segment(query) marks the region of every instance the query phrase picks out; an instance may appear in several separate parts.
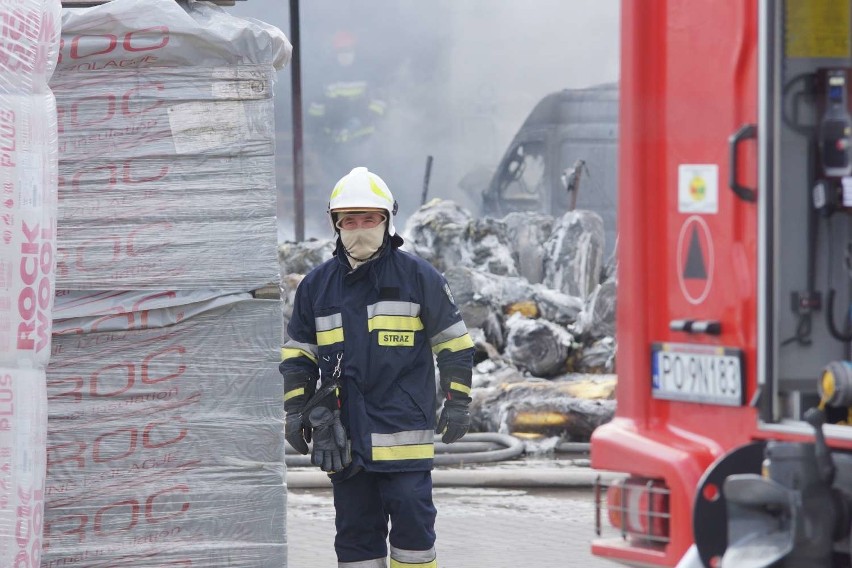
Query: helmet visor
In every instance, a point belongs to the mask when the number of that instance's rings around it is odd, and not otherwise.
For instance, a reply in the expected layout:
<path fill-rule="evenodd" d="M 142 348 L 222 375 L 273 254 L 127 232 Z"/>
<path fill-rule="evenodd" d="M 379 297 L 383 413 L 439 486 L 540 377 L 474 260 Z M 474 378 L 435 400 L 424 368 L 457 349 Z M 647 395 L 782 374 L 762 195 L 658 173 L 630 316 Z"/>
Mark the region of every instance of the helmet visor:
<path fill-rule="evenodd" d="M 336 213 L 335 227 L 342 230 L 371 229 L 376 227 L 387 221 L 387 215 L 381 211 L 345 211 Z"/>

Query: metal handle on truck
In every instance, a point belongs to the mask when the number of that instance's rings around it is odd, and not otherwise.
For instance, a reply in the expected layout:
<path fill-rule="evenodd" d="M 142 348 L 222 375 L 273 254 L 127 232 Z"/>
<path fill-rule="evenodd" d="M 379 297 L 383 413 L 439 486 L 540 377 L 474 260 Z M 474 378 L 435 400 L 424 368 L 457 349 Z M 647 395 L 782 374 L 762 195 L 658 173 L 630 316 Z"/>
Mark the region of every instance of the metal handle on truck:
<path fill-rule="evenodd" d="M 734 193 L 741 199 L 748 202 L 756 202 L 756 190 L 741 185 L 737 182 L 739 166 L 737 152 L 738 144 L 744 140 L 757 138 L 757 128 L 755 124 L 745 124 L 735 133 L 730 136 L 728 141 L 729 147 L 729 186 Z"/>

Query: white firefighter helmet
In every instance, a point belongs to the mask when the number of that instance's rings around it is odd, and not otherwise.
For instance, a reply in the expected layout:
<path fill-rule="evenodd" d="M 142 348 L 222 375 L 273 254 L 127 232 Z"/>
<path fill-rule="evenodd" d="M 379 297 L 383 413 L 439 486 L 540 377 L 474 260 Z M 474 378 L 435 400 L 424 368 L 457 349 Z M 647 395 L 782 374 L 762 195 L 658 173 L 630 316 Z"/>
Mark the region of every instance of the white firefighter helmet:
<path fill-rule="evenodd" d="M 393 218 L 397 211 L 397 203 L 385 182 L 376 174 L 370 171 L 365 167 L 356 167 L 336 183 L 330 197 L 328 210 L 333 226 L 335 222 L 334 216 L 336 212 L 361 210 L 366 209 L 382 209 L 388 212 L 388 234 L 392 236 L 396 234 Z"/>

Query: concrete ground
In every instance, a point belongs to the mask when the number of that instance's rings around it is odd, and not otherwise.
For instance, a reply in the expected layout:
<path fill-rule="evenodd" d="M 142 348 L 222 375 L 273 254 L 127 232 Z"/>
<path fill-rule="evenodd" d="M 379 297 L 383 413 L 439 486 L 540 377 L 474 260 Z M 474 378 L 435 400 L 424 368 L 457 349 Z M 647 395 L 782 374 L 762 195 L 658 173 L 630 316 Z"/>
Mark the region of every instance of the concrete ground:
<path fill-rule="evenodd" d="M 434 488 L 434 496 L 438 514 L 436 523 L 438 560 L 440 568 L 508 568 L 537 566 L 559 568 L 615 568 L 617 564 L 592 556 L 589 543 L 594 536 L 594 507 L 592 487 L 460 487 L 442 486 Z M 336 568 L 336 559 L 333 549 L 334 527 L 334 511 L 330 488 L 291 488 L 288 493 L 288 568 Z M 493 472 L 500 469 L 513 471 L 526 470 L 534 477 L 533 468 L 544 473 L 558 473 L 559 464 L 525 463 L 514 462 L 506 465 L 486 466 L 480 468 Z M 565 474 L 576 473 L 579 468 L 563 467 Z M 594 474 L 587 469 L 579 472 L 589 477 Z M 452 470 L 441 468 L 435 472 Z"/>

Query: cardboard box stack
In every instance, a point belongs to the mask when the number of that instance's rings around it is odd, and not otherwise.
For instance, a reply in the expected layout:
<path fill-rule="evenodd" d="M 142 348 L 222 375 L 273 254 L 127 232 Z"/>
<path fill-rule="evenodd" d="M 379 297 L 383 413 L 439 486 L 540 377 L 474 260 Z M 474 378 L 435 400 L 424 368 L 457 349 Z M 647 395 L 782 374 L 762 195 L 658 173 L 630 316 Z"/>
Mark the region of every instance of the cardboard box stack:
<path fill-rule="evenodd" d="M 0 0 L 0 566 L 30 567 L 40 565 L 45 475 L 45 440 L 47 427 L 45 369 L 49 359 L 56 262 L 57 124 L 55 100 L 47 84 L 56 64 L 59 45 L 60 0 Z"/>
<path fill-rule="evenodd" d="M 276 70 L 288 63 L 291 47 L 282 31 L 261 22 L 236 18 L 223 9 L 205 3 L 168 0 L 115 0 L 94 8 L 64 9 L 60 61 L 51 85 L 57 97 L 60 131 L 57 286 L 52 357 L 47 373 L 48 415 L 44 566 L 179 566 L 277 568 L 286 565 L 283 383 L 277 368 L 282 322 L 280 301 L 253 299 L 251 291 L 277 281 L 272 88 Z"/>

